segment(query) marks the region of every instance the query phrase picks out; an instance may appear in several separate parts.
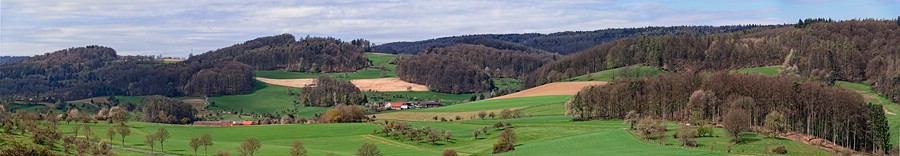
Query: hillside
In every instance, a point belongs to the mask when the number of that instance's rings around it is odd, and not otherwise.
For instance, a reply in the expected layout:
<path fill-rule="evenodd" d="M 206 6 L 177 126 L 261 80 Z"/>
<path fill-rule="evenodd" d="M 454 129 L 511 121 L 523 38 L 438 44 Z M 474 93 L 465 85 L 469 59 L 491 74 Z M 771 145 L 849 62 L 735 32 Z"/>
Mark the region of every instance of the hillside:
<path fill-rule="evenodd" d="M 375 52 L 399 54 L 397 53 L 414 54 L 430 48 L 436 48 L 452 46 L 458 44 L 470 44 L 481 45 L 498 49 L 508 50 L 529 51 L 539 51 L 563 54 L 572 54 L 594 46 L 600 44 L 620 39 L 632 37 L 645 36 L 678 35 L 697 35 L 732 32 L 739 32 L 761 27 L 769 28 L 773 26 L 744 25 L 746 26 L 684 26 L 662 27 L 628 28 L 618 28 L 589 31 L 571 31 L 546 34 L 531 33 L 519 34 L 488 34 L 456 36 L 438 38 L 420 41 L 404 42 L 395 42 L 383 44 L 373 47 Z"/>
<path fill-rule="evenodd" d="M 26 56 L 0 56 L 0 65 L 9 64 L 24 61 L 22 60 L 26 60 L 32 57 Z"/>
<path fill-rule="evenodd" d="M 334 38 L 312 37 L 308 37 L 295 40 L 294 36 L 290 34 L 281 34 L 281 35 L 262 37 L 247 41 L 243 43 L 215 50 L 191 57 L 184 61 L 185 63 L 204 62 L 237 61 L 251 66 L 258 70 L 272 70 L 307 71 L 316 73 L 345 72 L 355 71 L 369 66 L 366 57 L 363 52 L 363 47 L 357 46 Z"/>
<path fill-rule="evenodd" d="M 831 82 L 839 80 L 858 82 L 869 79 L 877 91 L 895 100 L 900 100 L 900 83 L 888 80 L 898 78 L 900 65 L 897 61 L 900 56 L 900 46 L 891 43 L 900 42 L 900 27 L 892 20 L 850 20 L 837 22 L 822 21 L 811 22 L 795 27 L 782 27 L 770 29 L 761 29 L 740 33 L 732 33 L 698 36 L 669 35 L 654 37 L 641 37 L 624 39 L 599 45 L 576 54 L 565 57 L 541 67 L 525 77 L 523 84 L 525 88 L 536 86 L 602 70 L 632 65 L 644 65 L 657 67 L 667 71 L 681 72 L 731 70 L 743 68 L 780 65 L 793 68 L 793 73 Z"/>
<path fill-rule="evenodd" d="M 431 90 L 439 92 L 456 94 L 461 93 L 488 92 L 495 89 L 494 83 L 491 78 L 512 78 L 516 79 L 547 63 L 556 59 L 559 55 L 550 53 L 509 50 L 502 50 L 480 45 L 459 44 L 449 47 L 428 49 L 419 54 L 399 59 L 397 65 L 397 75 L 401 80 L 426 85 Z"/>

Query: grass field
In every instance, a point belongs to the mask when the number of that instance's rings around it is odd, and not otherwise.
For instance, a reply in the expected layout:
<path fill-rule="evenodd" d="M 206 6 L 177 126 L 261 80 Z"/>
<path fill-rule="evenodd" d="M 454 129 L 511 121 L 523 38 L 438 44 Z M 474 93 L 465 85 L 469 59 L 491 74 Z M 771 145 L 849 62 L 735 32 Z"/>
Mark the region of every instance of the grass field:
<path fill-rule="evenodd" d="M 635 66 L 631 67 L 624 67 L 601 71 L 593 73 L 583 75 L 571 78 L 570 78 L 563 81 L 607 81 L 607 82 L 611 81 L 620 75 L 622 69 L 629 68 L 638 68 L 637 72 L 641 75 L 648 76 L 655 76 L 655 75 L 667 73 L 667 72 L 655 67 L 649 66 Z"/>
<path fill-rule="evenodd" d="M 753 73 L 760 74 L 768 76 L 773 76 L 778 75 L 779 71 L 784 68 L 781 66 L 763 66 L 765 67 L 747 68 L 736 70 L 733 72 L 745 74 L 749 74 Z"/>
<path fill-rule="evenodd" d="M 520 90 L 521 88 L 521 81 L 517 80 L 519 79 L 509 78 L 493 78 L 494 83 L 497 88 L 501 88 L 508 87 L 516 90 Z"/>
<path fill-rule="evenodd" d="M 526 116 L 535 116 L 562 115 L 565 111 L 564 103 L 573 96 L 540 96 L 536 97 L 514 98 L 507 99 L 485 100 L 478 101 L 448 106 L 436 108 L 422 109 L 407 110 L 389 113 L 379 114 L 376 116 L 380 119 L 391 119 L 417 121 L 424 121 L 433 120 L 434 116 L 442 117 L 450 119 L 460 116 L 467 119 L 481 111 L 498 113 L 503 109 L 521 109 Z"/>
<path fill-rule="evenodd" d="M 383 78 L 392 77 L 396 77 L 396 65 L 390 63 L 391 60 L 395 59 L 398 55 L 377 53 L 365 53 L 372 65 L 372 68 L 366 68 L 355 72 L 337 73 L 320 73 L 298 72 L 289 72 L 281 70 L 269 71 L 256 71 L 256 76 L 258 77 L 276 79 L 291 79 L 314 78 L 321 76 L 327 76 L 342 80 L 363 79 Z M 383 76 L 381 71 L 380 66 L 386 69 Z"/>
<path fill-rule="evenodd" d="M 207 109 L 214 110 L 240 111 L 242 108 L 244 113 L 254 112 L 268 114 L 288 114 L 286 111 L 295 107 L 294 102 L 296 98 L 295 96 L 287 94 L 287 90 L 292 89 L 295 93 L 301 89 L 267 84 L 257 81 L 257 88 L 253 91 L 247 94 L 211 97 L 209 98 L 210 102 L 214 102 L 214 105 L 207 107 Z M 328 108 L 318 107 L 305 107 L 301 105 L 295 105 L 299 109 L 295 115 L 297 115 L 308 118 L 314 115 L 325 111 Z"/>
<path fill-rule="evenodd" d="M 401 91 L 397 92 L 363 92 L 362 94 L 370 98 L 369 100 L 372 102 L 380 102 L 382 97 L 386 102 L 399 101 L 427 101 L 436 100 L 440 99 L 442 104 L 457 104 L 468 100 L 475 94 L 452 94 L 442 93 L 427 91 Z"/>

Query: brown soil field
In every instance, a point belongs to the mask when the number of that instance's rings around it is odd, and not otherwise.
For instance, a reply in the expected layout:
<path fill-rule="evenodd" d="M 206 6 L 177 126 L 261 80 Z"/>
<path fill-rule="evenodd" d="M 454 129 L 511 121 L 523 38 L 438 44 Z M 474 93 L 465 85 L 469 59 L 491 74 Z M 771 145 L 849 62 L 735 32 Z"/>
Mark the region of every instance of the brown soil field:
<path fill-rule="evenodd" d="M 301 88 L 310 85 L 314 85 L 315 83 L 314 79 L 272 79 L 256 77 L 255 79 L 261 81 L 265 83 L 284 86 L 294 87 Z"/>
<path fill-rule="evenodd" d="M 499 97 L 491 98 L 492 99 L 516 98 L 521 97 L 541 96 L 554 95 L 574 95 L 578 93 L 582 89 L 585 87 L 595 85 L 604 85 L 608 82 L 598 81 L 580 81 L 578 82 L 559 82 L 551 83 L 532 88 L 514 93 L 505 95 Z"/>
<path fill-rule="evenodd" d="M 362 91 L 407 91 L 408 87 L 412 91 L 428 91 L 427 87 L 423 85 L 411 83 L 403 81 L 398 78 L 380 78 L 376 79 L 359 79 L 349 81 Z M 256 77 L 256 79 L 265 83 L 277 85 L 301 88 L 309 85 L 311 86 L 315 85 L 315 79 L 272 79 Z"/>
<path fill-rule="evenodd" d="M 351 80 L 350 82 L 356 86 L 362 91 L 428 91 L 427 87 L 423 85 L 411 83 L 403 81 L 398 78 L 380 78 L 376 79 L 363 79 Z"/>

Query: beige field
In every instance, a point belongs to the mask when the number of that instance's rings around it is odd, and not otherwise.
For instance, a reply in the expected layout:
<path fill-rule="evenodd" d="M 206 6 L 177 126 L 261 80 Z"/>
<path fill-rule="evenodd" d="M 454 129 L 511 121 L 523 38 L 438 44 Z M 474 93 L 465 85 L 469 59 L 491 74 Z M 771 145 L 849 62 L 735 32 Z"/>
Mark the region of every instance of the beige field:
<path fill-rule="evenodd" d="M 411 83 L 403 81 L 398 78 L 380 78 L 376 79 L 359 79 L 349 81 L 362 91 L 408 91 L 408 89 L 412 91 L 428 91 L 427 87 L 423 85 Z M 315 79 L 272 79 L 256 77 L 256 79 L 265 83 L 277 85 L 301 88 L 302 87 L 315 85 Z"/>
<path fill-rule="evenodd" d="M 551 83 L 532 88 L 518 92 L 501 96 L 500 97 L 490 98 L 493 99 L 515 98 L 522 97 L 542 96 L 553 95 L 574 95 L 578 93 L 582 89 L 585 87 L 595 85 L 604 85 L 608 82 L 598 81 L 581 81 L 579 82 L 559 82 Z"/>
<path fill-rule="evenodd" d="M 362 91 L 428 91 L 427 87 L 423 85 L 411 83 L 403 81 L 398 78 L 380 78 L 376 79 L 363 79 L 351 80 L 350 82 L 356 86 Z"/>
<path fill-rule="evenodd" d="M 256 77 L 255 79 L 265 83 L 284 86 L 302 88 L 302 87 L 314 85 L 315 83 L 314 79 L 273 79 Z"/>

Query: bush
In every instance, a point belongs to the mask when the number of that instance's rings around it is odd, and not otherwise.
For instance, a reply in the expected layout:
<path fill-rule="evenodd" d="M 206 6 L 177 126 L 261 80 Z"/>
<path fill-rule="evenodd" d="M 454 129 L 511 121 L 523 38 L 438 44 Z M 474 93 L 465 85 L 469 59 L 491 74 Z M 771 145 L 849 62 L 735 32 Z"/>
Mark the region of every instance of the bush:
<path fill-rule="evenodd" d="M 785 154 L 787 153 L 787 149 L 786 151 L 785 146 L 781 146 L 777 147 L 770 152 L 772 152 L 778 154 Z"/>

